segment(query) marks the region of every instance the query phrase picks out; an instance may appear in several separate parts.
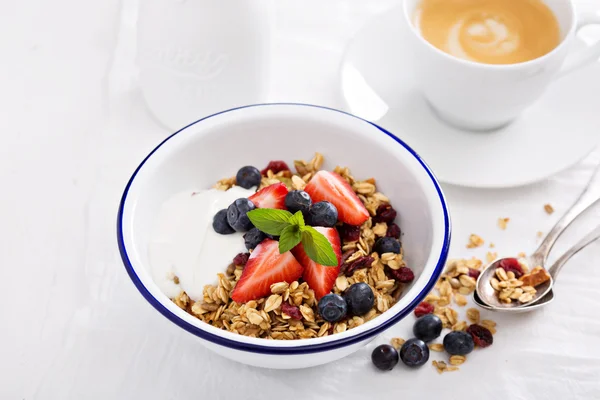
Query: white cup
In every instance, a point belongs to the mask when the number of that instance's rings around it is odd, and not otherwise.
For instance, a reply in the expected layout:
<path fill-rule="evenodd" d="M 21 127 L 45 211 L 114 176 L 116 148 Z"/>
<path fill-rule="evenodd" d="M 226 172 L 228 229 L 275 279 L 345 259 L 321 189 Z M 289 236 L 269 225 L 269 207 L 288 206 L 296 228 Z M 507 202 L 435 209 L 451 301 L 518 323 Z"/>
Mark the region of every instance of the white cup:
<path fill-rule="evenodd" d="M 514 64 L 498 65 L 478 63 L 458 58 L 439 50 L 422 37 L 413 22 L 414 14 L 420 0 L 404 0 L 403 10 L 405 21 L 409 25 L 411 33 L 407 35 L 410 39 L 416 76 L 426 99 L 439 117 L 451 125 L 464 129 L 481 131 L 497 129 L 512 122 L 520 113 L 537 100 L 552 81 L 585 65 L 595 61 L 600 57 L 600 43 L 596 43 L 585 49 L 569 54 L 569 47 L 572 43 L 578 30 L 588 24 L 600 24 L 600 15 L 576 13 L 572 0 L 543 0 L 554 13 L 559 23 L 561 34 L 561 43 L 550 52 L 538 58 L 525 62 Z"/>

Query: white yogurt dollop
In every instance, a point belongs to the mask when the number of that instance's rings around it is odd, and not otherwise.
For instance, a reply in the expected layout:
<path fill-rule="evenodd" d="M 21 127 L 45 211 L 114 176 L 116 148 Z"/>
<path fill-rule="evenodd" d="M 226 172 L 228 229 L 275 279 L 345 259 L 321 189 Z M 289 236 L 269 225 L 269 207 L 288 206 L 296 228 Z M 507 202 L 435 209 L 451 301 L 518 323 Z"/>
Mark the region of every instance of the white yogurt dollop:
<path fill-rule="evenodd" d="M 226 208 L 237 198 L 248 197 L 256 191 L 252 189 L 246 189 L 236 186 L 226 191 L 213 189 L 196 192 L 187 191 L 175 195 L 164 203 L 156 221 L 149 245 L 149 256 L 153 278 L 163 293 L 172 299 L 184 289 L 191 299 L 196 300 L 202 299 L 203 286 L 216 282 L 216 273 L 223 272 L 237 253 L 246 251 L 241 233 L 222 235 L 215 232 L 212 227 L 213 216 L 220 210 Z M 173 276 L 179 277 L 179 284 L 174 284 Z"/>

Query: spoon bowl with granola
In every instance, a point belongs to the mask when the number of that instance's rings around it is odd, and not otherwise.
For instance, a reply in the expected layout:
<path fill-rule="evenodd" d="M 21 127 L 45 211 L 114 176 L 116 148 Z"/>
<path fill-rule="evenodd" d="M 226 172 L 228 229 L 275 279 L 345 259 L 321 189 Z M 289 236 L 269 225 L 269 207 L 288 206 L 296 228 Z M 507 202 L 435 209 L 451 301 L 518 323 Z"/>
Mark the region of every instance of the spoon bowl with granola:
<path fill-rule="evenodd" d="M 294 104 L 267 104 L 233 109 L 199 120 L 166 139 L 146 157 L 132 176 L 122 196 L 117 222 L 117 238 L 123 263 L 135 287 L 161 315 L 199 339 L 205 347 L 235 361 L 263 368 L 302 368 L 330 362 L 354 352 L 409 314 L 422 301 L 440 276 L 448 254 L 450 227 L 448 209 L 437 180 L 418 155 L 396 136 L 371 123 L 339 111 L 314 106 Z"/>

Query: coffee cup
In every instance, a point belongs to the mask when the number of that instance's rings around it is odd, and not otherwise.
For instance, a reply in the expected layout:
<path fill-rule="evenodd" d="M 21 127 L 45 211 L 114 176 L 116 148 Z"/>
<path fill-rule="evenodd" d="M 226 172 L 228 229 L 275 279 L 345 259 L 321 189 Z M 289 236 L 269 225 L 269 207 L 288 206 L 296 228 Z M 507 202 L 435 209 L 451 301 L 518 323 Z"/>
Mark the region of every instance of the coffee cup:
<path fill-rule="evenodd" d="M 432 109 L 446 123 L 462 129 L 481 131 L 498 129 L 510 123 L 541 96 L 548 86 L 555 80 L 597 60 L 600 56 L 600 42 L 578 51 L 571 50 L 571 46 L 579 29 L 589 24 L 600 24 L 600 15 L 591 13 L 577 13 L 572 0 L 541 0 L 554 15 L 557 26 L 557 45 L 544 54 L 525 61 L 502 63 L 488 63 L 479 61 L 464 54 L 453 54 L 437 47 L 425 39 L 418 20 L 422 0 L 404 0 L 403 9 L 405 23 L 408 24 L 410 32 L 407 36 L 412 50 L 414 69 L 422 91 Z M 474 27 L 474 34 L 480 33 Z M 508 2 L 518 0 L 502 0 Z M 600 96 L 598 103 L 600 111 Z"/>

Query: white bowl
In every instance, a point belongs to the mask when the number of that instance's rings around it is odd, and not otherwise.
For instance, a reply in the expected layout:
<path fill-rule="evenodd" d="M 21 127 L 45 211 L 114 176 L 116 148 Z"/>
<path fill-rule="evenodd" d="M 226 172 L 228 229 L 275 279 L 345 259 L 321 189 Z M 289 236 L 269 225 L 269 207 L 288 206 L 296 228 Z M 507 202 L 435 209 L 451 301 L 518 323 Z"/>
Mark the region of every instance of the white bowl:
<path fill-rule="evenodd" d="M 117 230 L 118 242 L 123 262 L 132 281 L 147 301 L 164 316 L 181 328 L 198 337 L 206 347 L 232 360 L 255 366 L 273 368 L 302 368 L 331 362 L 354 352 L 410 313 L 432 288 L 442 271 L 449 249 L 451 225 L 445 199 L 436 179 L 428 167 L 412 149 L 398 138 L 377 125 L 340 111 L 316 106 L 296 104 L 265 104 L 232 109 L 205 118 L 191 124 L 167 138 L 146 157 L 133 174 L 124 191 L 118 213 Z M 234 175 L 242 165 L 254 165 L 262 169 L 272 159 L 292 160 L 312 157 L 316 150 L 325 156 L 324 168 L 331 170 L 337 165 L 348 166 L 357 179 L 376 178 L 378 189 L 389 197 L 398 214 L 407 264 L 414 270 L 416 278 L 392 308 L 369 322 L 348 331 L 320 338 L 286 341 L 251 338 L 215 328 L 184 312 L 162 293 L 151 277 L 148 253 L 148 245 L 153 224 L 163 202 L 173 194 L 186 190 L 209 188 L 219 179 Z"/>

